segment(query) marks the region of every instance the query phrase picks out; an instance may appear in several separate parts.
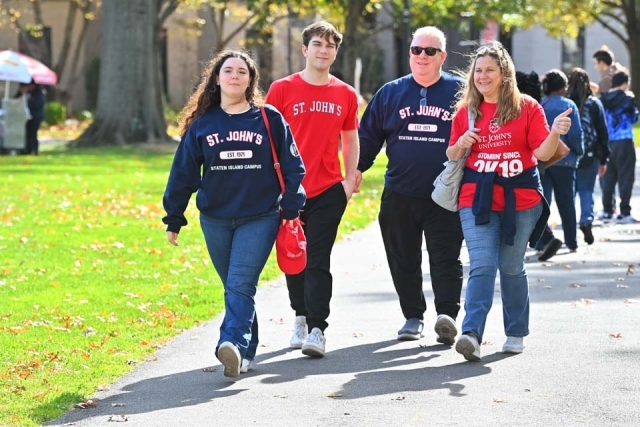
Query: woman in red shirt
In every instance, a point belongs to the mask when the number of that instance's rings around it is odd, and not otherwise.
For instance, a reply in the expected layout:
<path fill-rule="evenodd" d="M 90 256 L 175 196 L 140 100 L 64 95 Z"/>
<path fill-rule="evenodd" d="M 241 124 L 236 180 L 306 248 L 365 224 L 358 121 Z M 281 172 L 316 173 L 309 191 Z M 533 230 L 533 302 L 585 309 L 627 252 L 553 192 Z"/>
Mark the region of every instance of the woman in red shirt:
<path fill-rule="evenodd" d="M 538 160 L 548 160 L 556 150 L 559 135 L 566 134 L 570 127 L 569 110 L 558 116 L 549 131 L 543 110 L 534 99 L 518 91 L 515 78 L 515 69 L 512 59 L 500 43 L 494 42 L 479 47 L 470 65 L 467 76 L 467 83 L 457 104 L 447 156 L 452 160 L 460 159 L 469 148 L 470 153 L 465 162 L 465 172 L 459 198 L 459 212 L 470 259 L 470 276 L 467 283 L 462 333 L 456 344 L 456 350 L 471 362 L 481 360 L 480 348 L 487 316 L 493 301 L 496 274 L 499 269 L 505 331 L 507 339 L 502 352 L 519 353 L 523 352 L 523 337 L 528 335 L 529 311 L 528 281 L 524 261 L 528 242 L 537 242 L 549 214 L 549 208 L 543 197 L 536 165 Z M 475 122 L 474 128 L 469 130 L 468 109 Z"/>

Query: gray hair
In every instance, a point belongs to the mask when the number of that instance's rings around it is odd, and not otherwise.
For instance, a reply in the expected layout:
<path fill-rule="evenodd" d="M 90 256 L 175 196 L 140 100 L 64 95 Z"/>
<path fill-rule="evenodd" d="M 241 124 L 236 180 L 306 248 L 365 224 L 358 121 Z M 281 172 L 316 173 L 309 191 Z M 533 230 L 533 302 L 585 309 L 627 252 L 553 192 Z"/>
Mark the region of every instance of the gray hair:
<path fill-rule="evenodd" d="M 426 26 L 419 28 L 414 32 L 413 37 L 424 35 L 430 36 L 435 38 L 439 41 L 441 50 L 446 52 L 446 37 L 444 33 L 438 28 L 434 26 Z"/>

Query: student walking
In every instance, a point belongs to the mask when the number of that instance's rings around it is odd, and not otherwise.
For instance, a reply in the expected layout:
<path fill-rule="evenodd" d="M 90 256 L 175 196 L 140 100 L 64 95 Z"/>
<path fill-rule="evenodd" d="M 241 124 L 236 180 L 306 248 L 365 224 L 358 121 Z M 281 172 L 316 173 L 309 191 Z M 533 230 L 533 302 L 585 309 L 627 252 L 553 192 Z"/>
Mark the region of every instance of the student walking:
<path fill-rule="evenodd" d="M 269 121 L 286 189 L 283 195 L 275 170 L 269 135 L 260 110 L 262 98 L 259 88 L 259 75 L 255 62 L 244 52 L 227 49 L 214 56 L 205 67 L 200 83 L 181 112 L 181 139 L 171 169 L 163 200 L 167 215 L 162 220 L 167 226 L 167 238 L 171 244 L 177 246 L 178 233 L 187 223 L 184 213 L 192 194 L 197 191 L 196 204 L 200 212 L 200 223 L 212 263 L 224 286 L 225 315 L 221 326 L 216 355 L 224 366 L 224 376 L 233 377 L 252 369 L 258 344 L 258 323 L 254 299 L 260 274 L 273 247 L 280 222 L 297 218 L 306 198 L 301 184 L 305 170 L 288 126 L 279 112 L 268 106 L 264 107 Z"/>
<path fill-rule="evenodd" d="M 306 61 L 305 68 L 301 71 L 274 82 L 268 92 L 266 101 L 280 111 L 290 126 L 307 170 L 303 183 L 308 198 L 301 216 L 307 241 L 307 268 L 298 275 L 286 275 L 286 279 L 291 307 L 295 311 L 294 332 L 290 342 L 291 348 L 301 348 L 303 354 L 314 357 L 324 357 L 326 342 L 324 332 L 328 326 L 333 280 L 330 270 L 330 257 L 342 216 L 353 193 L 357 191 L 355 174 L 359 151 L 358 132 L 358 98 L 354 88 L 331 75 L 330 68 L 336 58 L 342 39 L 342 34 L 332 25 L 324 20 L 307 26 L 302 33 L 302 51 Z M 341 145 L 346 176 L 342 175 L 339 154 Z"/>

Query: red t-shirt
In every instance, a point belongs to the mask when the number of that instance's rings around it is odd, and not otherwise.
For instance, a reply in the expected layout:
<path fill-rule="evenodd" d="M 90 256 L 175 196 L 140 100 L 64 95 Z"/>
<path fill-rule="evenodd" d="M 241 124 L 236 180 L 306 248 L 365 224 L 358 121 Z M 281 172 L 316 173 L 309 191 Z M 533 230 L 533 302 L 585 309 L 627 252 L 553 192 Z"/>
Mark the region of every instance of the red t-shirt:
<path fill-rule="evenodd" d="M 343 179 L 338 153 L 339 149 L 340 132 L 358 129 L 358 98 L 354 88 L 332 76 L 329 84 L 319 86 L 310 84 L 303 80 L 298 72 L 272 83 L 266 98 L 266 103 L 272 105 L 281 112 L 290 127 L 306 169 L 306 174 L 302 182 L 308 198 L 316 196 Z"/>
<path fill-rule="evenodd" d="M 466 167 L 482 173 L 493 171 L 504 177 L 512 177 L 538 164 L 533 152 L 547 137 L 550 131 L 542 107 L 532 98 L 524 96 L 522 111 L 520 116 L 502 126 L 498 125 L 494 118 L 497 108 L 497 104 L 482 102 L 480 108 L 482 116 L 475 124 L 482 141 L 474 143 L 469 156 L 466 161 Z M 541 197 L 535 189 L 514 189 L 516 200 L 516 210 L 523 210 L 532 208 L 540 202 Z M 466 132 L 468 127 L 467 107 L 458 111 L 453 120 L 452 129 L 449 145 L 454 145 L 460 136 Z M 461 189 L 459 199 L 459 208 L 471 207 L 476 187 L 476 183 L 464 183 Z M 500 186 L 494 183 L 492 211 L 503 211 L 505 207 L 504 189 Z"/>

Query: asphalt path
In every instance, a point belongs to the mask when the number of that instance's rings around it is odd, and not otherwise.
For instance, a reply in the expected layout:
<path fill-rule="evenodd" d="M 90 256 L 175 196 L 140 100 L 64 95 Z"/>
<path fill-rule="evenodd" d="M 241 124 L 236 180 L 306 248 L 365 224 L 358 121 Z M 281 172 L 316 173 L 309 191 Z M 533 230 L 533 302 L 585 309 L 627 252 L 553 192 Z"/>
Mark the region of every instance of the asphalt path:
<path fill-rule="evenodd" d="M 580 238 L 578 253 L 570 253 L 564 246 L 551 261 L 539 262 L 533 250 L 527 254 L 531 301 L 530 335 L 525 338 L 525 352 L 517 356 L 500 353 L 504 341 L 499 286 L 487 322 L 480 363 L 467 362 L 451 347 L 437 344 L 433 330 L 435 319 L 427 255 L 424 251 L 424 288 L 429 308 L 425 316 L 425 337 L 418 341 L 398 342 L 395 334 L 404 322 L 390 276 L 377 223 L 338 242 L 332 256 L 334 292 L 327 336 L 327 356 L 314 360 L 288 348 L 294 315 L 290 307 L 283 277 L 259 287 L 257 302 L 261 341 L 255 370 L 233 382 L 224 376 L 214 353 L 221 317 L 185 332 L 157 352 L 156 358 L 141 364 L 131 373 L 94 396 L 98 406 L 88 409 L 73 409 L 49 425 L 102 426 L 125 419 L 128 426 L 454 426 L 640 426 L 640 224 L 599 224 L 594 228 L 595 244 L 588 246 Z M 632 201 L 633 213 L 640 216 L 640 183 L 636 182 Z M 556 236 L 562 238 L 557 211 L 553 208 L 551 222 L 556 227 Z M 465 279 L 468 275 L 468 257 L 464 247 Z M 635 174 L 640 182 L 640 167 Z"/>

